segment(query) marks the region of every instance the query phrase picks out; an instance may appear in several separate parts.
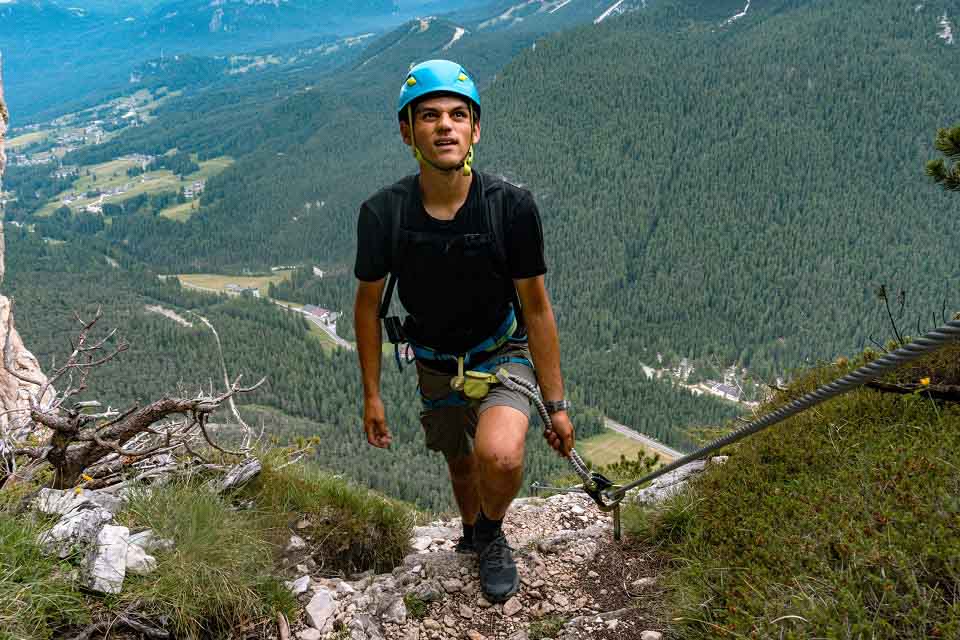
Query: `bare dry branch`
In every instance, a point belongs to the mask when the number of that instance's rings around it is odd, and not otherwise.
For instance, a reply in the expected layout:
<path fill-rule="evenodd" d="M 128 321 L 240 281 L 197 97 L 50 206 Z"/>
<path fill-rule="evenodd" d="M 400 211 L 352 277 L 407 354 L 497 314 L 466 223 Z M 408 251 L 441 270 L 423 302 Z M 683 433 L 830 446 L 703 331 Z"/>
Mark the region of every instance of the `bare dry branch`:
<path fill-rule="evenodd" d="M 165 442 L 145 450 L 125 449 L 120 446 L 105 440 L 99 437 L 95 430 L 91 434 L 95 442 L 102 447 L 108 448 L 123 456 L 144 456 L 151 455 L 157 452 L 160 448 L 169 446 L 171 441 L 171 434 L 167 432 Z"/>
<path fill-rule="evenodd" d="M 210 446 L 217 450 L 230 455 L 239 456 L 246 456 L 249 452 L 249 450 L 243 451 L 231 451 L 223 448 L 213 442 L 206 428 L 206 422 L 207 418 L 206 414 L 198 416 L 198 423 L 205 439 Z"/>
<path fill-rule="evenodd" d="M 223 354 L 222 345 L 218 334 L 214 326 L 204 317 L 196 313 L 191 311 L 202 323 L 210 329 L 215 338 L 225 386 L 228 388 L 234 388 L 237 383 L 239 383 L 240 378 L 238 377 L 234 384 L 230 386 L 225 360 Z M 229 405 L 234 416 L 238 422 L 249 436 L 251 430 L 240 415 L 232 398 L 229 399 Z"/>

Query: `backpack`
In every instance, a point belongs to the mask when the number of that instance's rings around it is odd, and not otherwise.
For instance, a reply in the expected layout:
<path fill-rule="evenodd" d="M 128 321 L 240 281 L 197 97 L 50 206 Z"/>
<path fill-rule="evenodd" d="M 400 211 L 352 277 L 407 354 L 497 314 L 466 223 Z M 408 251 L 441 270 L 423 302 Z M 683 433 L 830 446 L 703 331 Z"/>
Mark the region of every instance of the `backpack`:
<path fill-rule="evenodd" d="M 391 253 L 390 276 L 379 310 L 379 316 L 383 322 L 389 341 L 396 346 L 408 341 L 404 333 L 401 319 L 396 316 L 387 317 L 393 293 L 403 261 L 405 247 L 404 233 L 414 233 L 404 231 L 403 224 L 407 217 L 414 191 L 417 187 L 417 175 L 405 178 L 388 188 L 387 192 L 391 197 L 388 208 L 392 212 L 391 227 Z M 485 233 L 458 235 L 457 240 L 474 247 L 492 244 L 494 257 L 499 272 L 509 278 L 506 241 L 504 229 L 504 180 L 477 171 L 476 175 L 481 196 L 481 206 L 486 229 Z M 523 330 L 524 325 L 519 298 L 515 286 L 511 286 L 512 304 L 517 317 L 518 326 Z"/>

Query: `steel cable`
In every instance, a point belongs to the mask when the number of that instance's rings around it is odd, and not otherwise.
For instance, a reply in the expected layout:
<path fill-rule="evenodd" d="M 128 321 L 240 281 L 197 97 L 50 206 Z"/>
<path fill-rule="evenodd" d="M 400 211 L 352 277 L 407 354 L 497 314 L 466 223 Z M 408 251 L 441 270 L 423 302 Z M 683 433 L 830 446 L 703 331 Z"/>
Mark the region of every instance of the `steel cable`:
<path fill-rule="evenodd" d="M 620 500 L 630 490 L 694 461 L 702 459 L 710 453 L 787 419 L 829 399 L 856 389 L 890 371 L 945 346 L 955 340 L 960 340 L 960 320 L 953 320 L 940 327 L 836 380 L 800 397 L 697 450 L 628 484 L 606 493 L 610 500 Z"/>

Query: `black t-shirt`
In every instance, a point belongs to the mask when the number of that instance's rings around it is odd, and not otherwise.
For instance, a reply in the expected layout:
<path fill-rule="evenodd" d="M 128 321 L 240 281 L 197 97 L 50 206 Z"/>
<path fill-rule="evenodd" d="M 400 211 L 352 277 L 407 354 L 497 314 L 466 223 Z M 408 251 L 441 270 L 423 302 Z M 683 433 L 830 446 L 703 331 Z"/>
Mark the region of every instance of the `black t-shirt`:
<path fill-rule="evenodd" d="M 508 275 L 504 274 L 490 247 L 470 249 L 457 242 L 449 243 L 406 241 L 398 276 L 399 298 L 409 316 L 404 329 L 415 342 L 446 352 L 456 353 L 465 351 L 492 335 L 503 320 L 512 297 L 513 279 L 531 278 L 546 273 L 540 216 L 530 191 L 503 182 L 504 232 Z M 376 282 L 388 275 L 392 261 L 392 217 L 402 212 L 390 210 L 397 199 L 382 189 L 361 205 L 358 223 L 358 239 L 355 274 L 361 281 Z M 434 237 L 455 239 L 466 234 L 489 233 L 479 193 L 478 180 L 475 175 L 467 200 L 451 221 L 432 218 L 424 209 L 417 179 L 406 178 L 411 185 L 404 225 L 408 237 L 424 231 Z"/>

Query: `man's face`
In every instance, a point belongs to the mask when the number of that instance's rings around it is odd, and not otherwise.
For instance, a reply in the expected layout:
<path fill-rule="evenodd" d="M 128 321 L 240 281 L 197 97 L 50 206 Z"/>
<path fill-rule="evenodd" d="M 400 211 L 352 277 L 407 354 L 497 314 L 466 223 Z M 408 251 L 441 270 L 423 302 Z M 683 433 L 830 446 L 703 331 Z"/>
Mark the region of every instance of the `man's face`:
<path fill-rule="evenodd" d="M 417 146 L 425 157 L 436 166 L 442 168 L 450 168 L 458 166 L 463 160 L 471 144 L 476 144 L 480 138 L 480 123 L 474 121 L 472 131 L 470 109 L 467 102 L 459 97 L 441 96 L 421 101 L 414 109 L 414 133 Z M 400 122 L 401 134 L 406 145 L 412 144 L 409 125 L 405 119 Z"/>

